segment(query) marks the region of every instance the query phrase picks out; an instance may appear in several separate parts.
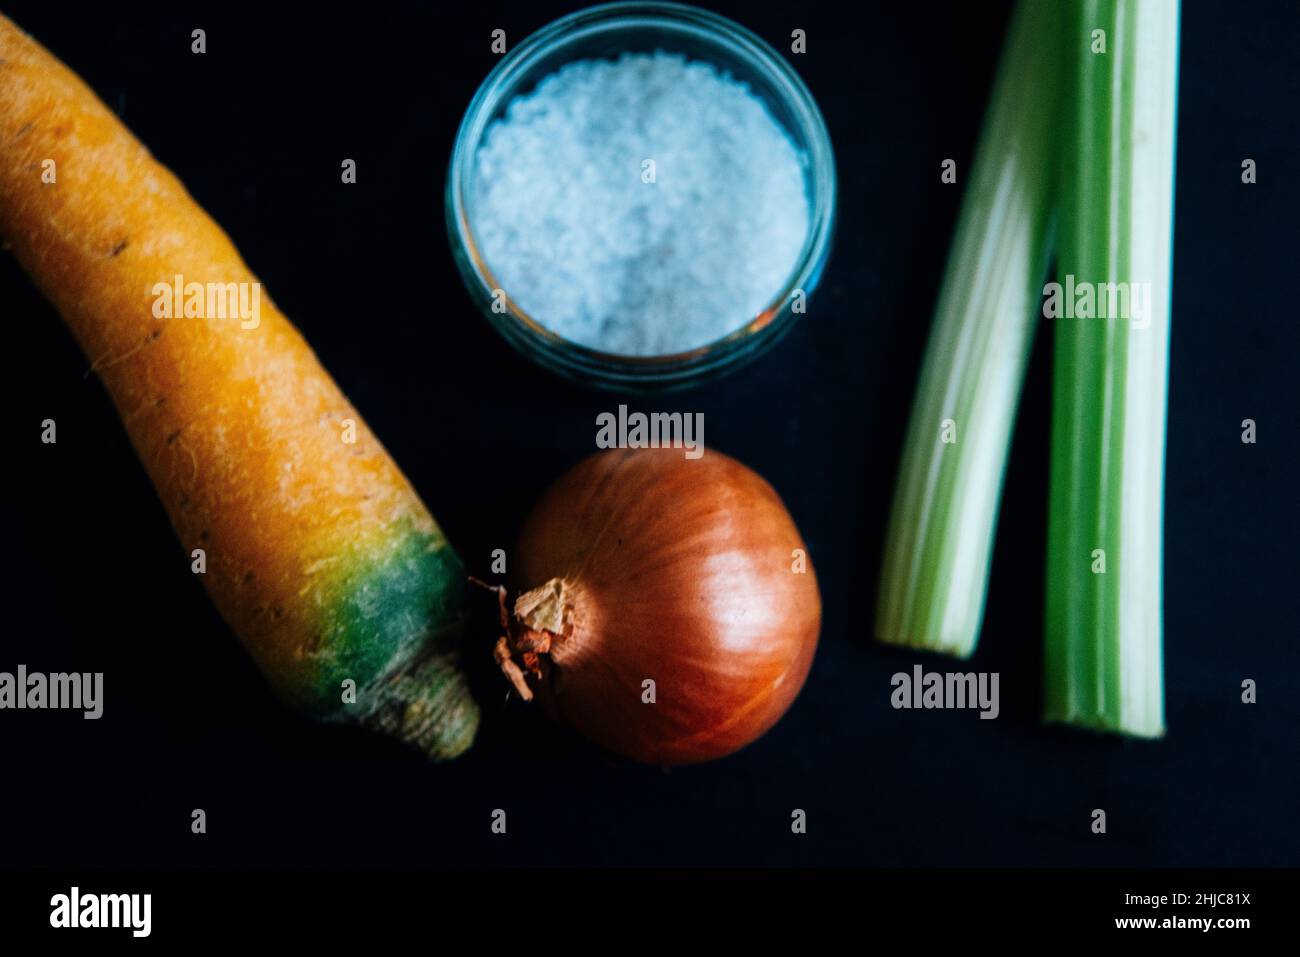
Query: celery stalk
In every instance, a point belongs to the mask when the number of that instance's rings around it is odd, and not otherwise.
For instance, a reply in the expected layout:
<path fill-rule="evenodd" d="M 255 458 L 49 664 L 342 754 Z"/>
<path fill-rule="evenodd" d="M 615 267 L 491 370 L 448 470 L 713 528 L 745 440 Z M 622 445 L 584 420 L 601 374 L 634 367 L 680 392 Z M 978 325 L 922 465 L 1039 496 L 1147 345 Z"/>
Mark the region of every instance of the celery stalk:
<path fill-rule="evenodd" d="M 1161 619 L 1163 490 L 1179 16 L 1177 0 L 1071 0 L 1064 27 L 1065 91 L 1070 112 L 1062 152 L 1058 270 L 1062 288 L 1074 287 L 1073 317 L 1056 317 L 1046 598 L 1045 719 L 1144 737 L 1164 734 Z M 1128 317 L 1115 318 L 1128 288 Z M 1150 291 L 1149 308 L 1141 310 L 1143 289 Z M 1093 287 L 1093 305 L 1086 305 L 1087 284 Z"/>
<path fill-rule="evenodd" d="M 1015 412 L 1040 305 L 1053 231 L 1051 123 L 1055 112 L 1059 45 L 1056 1 L 1022 0 L 1012 19 L 951 246 L 906 438 L 883 560 L 875 634 L 884 642 L 966 656 L 974 649 L 982 617 L 995 522 Z"/>

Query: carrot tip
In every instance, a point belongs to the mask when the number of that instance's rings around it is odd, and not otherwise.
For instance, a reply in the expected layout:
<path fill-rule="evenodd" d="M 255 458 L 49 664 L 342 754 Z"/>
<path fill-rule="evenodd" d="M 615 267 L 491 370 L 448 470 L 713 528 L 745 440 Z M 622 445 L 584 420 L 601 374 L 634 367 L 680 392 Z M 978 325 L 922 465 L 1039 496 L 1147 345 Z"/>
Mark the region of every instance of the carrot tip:
<path fill-rule="evenodd" d="M 378 699 L 375 707 L 360 719 L 362 725 L 417 747 L 433 760 L 449 760 L 463 754 L 473 742 L 478 727 L 480 714 L 459 664 L 457 652 L 435 651 L 417 659 L 376 686 L 372 692 Z"/>

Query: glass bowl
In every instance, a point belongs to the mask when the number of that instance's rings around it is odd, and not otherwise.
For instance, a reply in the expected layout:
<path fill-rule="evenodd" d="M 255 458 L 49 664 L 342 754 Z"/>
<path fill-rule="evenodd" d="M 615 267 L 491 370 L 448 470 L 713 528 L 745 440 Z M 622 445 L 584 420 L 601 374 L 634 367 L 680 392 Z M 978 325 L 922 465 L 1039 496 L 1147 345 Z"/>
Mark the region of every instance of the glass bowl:
<path fill-rule="evenodd" d="M 473 299 L 496 329 L 518 350 L 541 365 L 580 383 L 634 392 L 689 386 L 734 368 L 772 346 L 803 312 L 795 309 L 816 287 L 827 258 L 833 229 L 836 194 L 834 158 L 826 125 L 808 89 L 788 63 L 762 39 L 727 18 L 690 6 L 659 2 L 619 2 L 584 9 L 555 21 L 525 39 L 504 56 L 479 87 L 459 127 L 450 161 L 445 202 L 448 231 L 454 258 Z M 516 305 L 508 289 L 494 301 L 493 291 L 502 288 L 482 255 L 472 229 L 472 186 L 478 150 L 491 123 L 504 115 L 510 102 L 567 63 L 583 59 L 614 59 L 626 52 L 650 53 L 658 50 L 683 54 L 689 59 L 706 62 L 749 85 L 790 137 L 801 159 L 810 214 L 808 236 L 780 294 L 754 317 L 737 317 L 737 330 L 710 344 L 681 353 L 643 357 L 601 352 L 564 339 Z"/>

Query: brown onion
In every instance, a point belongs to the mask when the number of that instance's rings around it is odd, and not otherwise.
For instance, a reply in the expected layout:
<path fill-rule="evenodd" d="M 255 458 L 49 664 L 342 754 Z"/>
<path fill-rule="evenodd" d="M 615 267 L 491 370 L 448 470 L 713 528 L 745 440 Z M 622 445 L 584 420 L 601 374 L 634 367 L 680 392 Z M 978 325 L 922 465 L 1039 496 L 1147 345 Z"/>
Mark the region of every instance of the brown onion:
<path fill-rule="evenodd" d="M 504 634 L 497 647 L 497 661 L 525 698 L 536 697 L 550 715 L 613 751 L 642 762 L 667 765 L 703 761 L 729 754 L 758 738 L 786 712 L 808 674 L 820 630 L 821 604 L 816 579 L 798 531 L 775 490 L 752 470 L 715 450 L 689 461 L 679 448 L 608 451 L 583 460 L 548 490 L 530 515 L 513 559 L 518 595 L 511 615 L 502 602 Z"/>

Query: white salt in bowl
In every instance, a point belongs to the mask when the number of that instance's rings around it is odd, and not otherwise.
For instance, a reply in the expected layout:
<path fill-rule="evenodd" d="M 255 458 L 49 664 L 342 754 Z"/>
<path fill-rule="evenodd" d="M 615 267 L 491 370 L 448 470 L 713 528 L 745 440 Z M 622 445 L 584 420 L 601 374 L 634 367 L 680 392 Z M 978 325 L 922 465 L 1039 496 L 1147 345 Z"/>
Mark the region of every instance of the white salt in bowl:
<path fill-rule="evenodd" d="M 559 19 L 527 38 L 502 58 L 477 91 L 460 126 L 451 157 L 446 192 L 446 216 L 453 255 L 471 295 L 490 322 L 513 346 L 541 365 L 578 382 L 625 391 L 648 391 L 693 385 L 741 365 L 772 346 L 808 308 L 807 301 L 819 281 L 828 256 L 834 223 L 836 180 L 833 154 L 826 125 L 808 89 L 788 62 L 762 39 L 730 20 L 702 9 L 676 4 L 628 2 L 593 7 Z M 601 351 L 558 335 L 546 315 L 530 315 L 503 284 L 485 254 L 483 237 L 475 231 L 475 179 L 480 151 L 495 122 L 505 117 L 511 102 L 534 91 L 540 81 L 576 60 L 616 60 L 623 55 L 663 52 L 708 64 L 721 74 L 747 85 L 786 134 L 798 157 L 809 219 L 803 245 L 777 292 L 761 310 L 726 318 L 730 333 L 685 351 L 659 355 L 632 355 Z"/>

